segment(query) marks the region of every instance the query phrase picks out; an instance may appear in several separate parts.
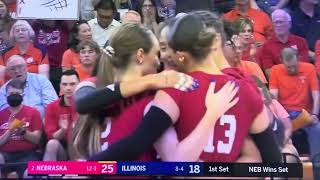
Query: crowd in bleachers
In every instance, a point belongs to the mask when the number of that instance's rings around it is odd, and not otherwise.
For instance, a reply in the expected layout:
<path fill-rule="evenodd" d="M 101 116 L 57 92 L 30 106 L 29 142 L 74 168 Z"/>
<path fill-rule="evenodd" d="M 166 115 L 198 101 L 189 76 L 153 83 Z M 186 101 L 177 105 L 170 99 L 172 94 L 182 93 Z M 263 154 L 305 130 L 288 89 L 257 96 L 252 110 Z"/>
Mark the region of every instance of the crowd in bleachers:
<path fill-rule="evenodd" d="M 271 139 L 269 152 L 264 152 L 255 135 L 267 129 L 258 129 L 263 126 L 262 117 L 258 112 L 265 112 L 276 141 L 276 145 L 282 153 L 290 153 L 296 156 L 306 155 L 312 159 L 320 153 L 320 125 L 319 121 L 320 101 L 319 79 L 320 75 L 320 0 L 314 0 L 80 0 L 79 20 L 50 20 L 32 19 L 24 20 L 16 18 L 16 0 L 0 0 L 0 166 L 0 177 L 27 177 L 26 162 L 33 160 L 53 161 L 66 160 L 155 160 L 155 151 L 163 161 L 187 161 L 206 160 L 207 156 L 185 147 L 193 146 L 207 153 L 214 149 L 208 142 L 207 133 L 215 127 L 213 121 L 205 121 L 208 113 L 213 120 L 220 117 L 238 102 L 244 107 L 237 111 L 243 113 L 248 106 L 250 110 L 246 115 L 246 119 L 252 119 L 248 125 L 242 124 L 254 137 L 239 136 L 235 141 L 241 141 L 238 154 L 232 151 L 230 157 L 218 159 L 224 162 L 233 161 L 232 154 L 241 162 L 268 162 L 265 155 L 273 151 Z M 135 130 L 143 117 L 148 112 L 145 108 L 154 96 L 155 103 L 167 113 L 166 117 L 174 123 L 178 133 L 174 136 L 169 128 L 168 136 L 161 137 L 154 135 L 155 147 L 140 155 L 129 153 L 130 148 L 119 151 L 120 147 L 124 149 L 124 143 L 132 145 Z M 222 89 L 212 96 L 205 96 L 198 102 L 198 96 L 185 94 L 203 88 L 203 75 L 189 72 L 198 72 L 212 71 L 216 74 L 228 74 L 241 80 L 237 83 L 215 84 Z M 188 129 L 179 123 L 178 118 L 186 118 L 188 111 L 202 111 L 200 117 L 189 115 L 199 121 L 199 126 Z M 201 69 L 206 58 L 213 60 L 214 68 Z M 255 97 L 256 88 L 262 98 L 261 102 L 249 99 Z M 150 129 L 163 127 L 156 123 L 149 123 Z M 237 99 L 235 94 L 238 90 L 240 95 L 249 100 Z M 133 133 L 132 138 L 115 143 Z M 188 99 L 195 103 L 188 110 Z M 172 142 L 172 136 L 178 138 L 181 142 Z M 179 134 L 179 129 L 186 128 L 186 132 Z M 247 87 L 243 92 L 236 87 Z M 220 103 L 207 103 L 212 99 Z M 154 90 L 165 89 L 159 92 L 155 95 Z M 110 130 L 119 132 L 110 135 Z M 216 14 L 205 14 L 207 10 Z M 141 144 L 141 148 L 146 148 L 147 144 Z M 152 141 L 153 136 L 149 136 L 148 140 Z M 185 93 L 181 95 L 173 90 Z M 139 112 L 142 106 L 145 112 Z M 134 150 L 135 154 L 143 150 Z M 187 24 L 194 21 L 194 26 Z M 129 119 L 136 116 L 137 120 Z M 206 139 L 200 142 L 198 138 Z M 173 145 L 178 149 L 172 150 Z M 196 104 L 200 104 L 198 110 Z"/>

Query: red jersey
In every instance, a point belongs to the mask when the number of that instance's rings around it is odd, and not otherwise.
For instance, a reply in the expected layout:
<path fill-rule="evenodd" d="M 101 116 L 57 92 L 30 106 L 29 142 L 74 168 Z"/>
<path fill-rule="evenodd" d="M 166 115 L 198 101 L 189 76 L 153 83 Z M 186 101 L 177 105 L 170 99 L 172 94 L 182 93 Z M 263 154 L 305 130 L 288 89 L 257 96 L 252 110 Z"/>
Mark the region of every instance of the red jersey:
<path fill-rule="evenodd" d="M 227 81 L 234 80 L 236 81 L 240 88 L 238 93 L 239 101 L 236 105 L 226 112 L 217 122 L 214 129 L 208 140 L 208 143 L 200 156 L 200 159 L 209 162 L 235 162 L 239 157 L 244 140 L 248 136 L 249 130 L 253 121 L 262 110 L 263 104 L 261 97 L 257 90 L 245 79 L 243 80 L 224 75 L 213 75 L 200 72 L 193 72 L 188 74 L 199 80 L 200 87 L 194 91 L 188 93 L 179 91 L 174 89 L 165 89 L 165 92 L 167 92 L 177 104 L 180 110 L 180 116 L 175 126 L 179 140 L 180 141 L 188 136 L 195 128 L 206 112 L 205 101 L 206 94 L 210 83 L 213 79 L 216 82 L 215 91 L 218 91 Z"/>
<path fill-rule="evenodd" d="M 143 94 L 145 95 L 140 95 L 132 97 L 122 101 L 122 102 L 112 106 L 111 108 L 108 108 L 107 112 L 112 112 L 112 116 L 107 122 L 105 131 L 101 133 L 101 145 L 102 145 L 101 149 L 104 150 L 108 148 L 112 144 L 132 134 L 138 126 L 143 118 L 146 107 L 150 104 L 154 96 L 152 95 L 147 95 Z M 155 160 L 156 154 L 154 149 L 150 149 L 150 150 L 141 155 L 137 160 L 140 161 L 151 161 Z"/>
<path fill-rule="evenodd" d="M 40 113 L 35 109 L 31 107 L 27 106 L 23 106 L 21 110 L 14 117 L 25 122 L 25 126 L 28 131 L 42 130 L 43 129 L 43 125 L 41 120 Z M 8 141 L 0 147 L 0 151 L 9 152 L 15 152 L 32 150 L 37 148 L 37 145 L 34 144 L 24 139 L 22 135 L 13 133 L 10 137 Z M 9 123 L 8 123 L 11 113 L 9 107 L 8 107 L 0 111 L 0 135 L 3 135 L 9 128 Z"/>
<path fill-rule="evenodd" d="M 224 74 L 231 77 L 236 79 L 237 80 L 242 81 L 249 84 L 258 94 L 260 94 L 260 90 L 259 92 L 258 87 L 256 83 L 252 77 L 252 76 L 249 75 L 243 72 L 238 68 L 232 67 L 228 68 L 225 68 L 221 70 Z"/>

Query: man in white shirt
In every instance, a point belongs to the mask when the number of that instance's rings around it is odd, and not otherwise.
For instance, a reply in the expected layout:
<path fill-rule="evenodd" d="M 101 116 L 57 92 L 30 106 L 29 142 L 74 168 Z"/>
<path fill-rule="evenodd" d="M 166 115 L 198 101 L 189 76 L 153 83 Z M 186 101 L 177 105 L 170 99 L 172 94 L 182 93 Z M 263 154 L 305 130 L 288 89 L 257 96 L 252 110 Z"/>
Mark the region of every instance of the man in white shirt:
<path fill-rule="evenodd" d="M 100 0 L 94 7 L 97 13 L 97 18 L 92 19 L 87 23 L 90 25 L 92 33 L 93 40 L 97 42 L 100 47 L 104 47 L 104 46 L 109 39 L 116 27 L 120 26 L 120 23 L 114 19 L 114 16 L 117 12 L 115 5 L 113 1 L 114 0 Z"/>

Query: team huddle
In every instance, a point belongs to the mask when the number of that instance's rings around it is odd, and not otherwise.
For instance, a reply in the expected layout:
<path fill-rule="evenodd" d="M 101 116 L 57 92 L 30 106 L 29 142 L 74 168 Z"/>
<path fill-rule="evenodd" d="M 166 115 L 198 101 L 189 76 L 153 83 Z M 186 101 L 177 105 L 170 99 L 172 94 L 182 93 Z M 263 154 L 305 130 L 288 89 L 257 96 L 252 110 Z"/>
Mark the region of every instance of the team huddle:
<path fill-rule="evenodd" d="M 280 150 L 273 135 L 260 92 L 252 78 L 247 76 L 237 69 L 226 66 L 220 70 L 216 64 L 223 64 L 224 58 L 214 59 L 214 54 L 222 53 L 222 44 L 225 40 L 223 24 L 218 17 L 208 11 L 196 11 L 171 20 L 160 30 L 158 38 L 166 41 L 166 48 L 161 41 L 161 59 L 164 63 L 164 68 L 182 70 L 177 82 L 171 87 L 167 83 L 158 89 L 153 87 L 139 88 L 139 81 L 153 73 L 157 73 L 158 61 L 158 56 L 160 49 L 156 36 L 150 31 L 137 24 L 124 24 L 120 26 L 118 31 L 114 33 L 100 60 L 96 77 L 80 83 L 76 90 L 74 98 L 79 115 L 79 121 L 72 139 L 76 159 L 101 160 L 140 160 L 149 161 L 156 160 L 156 154 L 163 161 L 194 161 L 217 162 L 281 162 Z M 98 74 L 107 70 L 100 70 L 108 66 L 112 66 L 113 72 L 108 78 L 106 74 Z M 162 71 L 163 76 L 173 71 Z"/>

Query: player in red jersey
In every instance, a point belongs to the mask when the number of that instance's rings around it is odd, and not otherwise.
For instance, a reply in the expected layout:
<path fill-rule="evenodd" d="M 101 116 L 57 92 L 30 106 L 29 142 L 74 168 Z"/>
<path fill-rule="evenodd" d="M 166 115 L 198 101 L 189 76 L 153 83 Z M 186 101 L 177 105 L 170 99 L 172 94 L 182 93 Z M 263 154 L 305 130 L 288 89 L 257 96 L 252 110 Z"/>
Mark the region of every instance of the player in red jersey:
<path fill-rule="evenodd" d="M 145 105 L 144 107 L 146 101 L 144 100 L 142 100 L 142 102 L 135 103 L 133 106 L 129 108 L 124 111 L 122 111 L 120 118 L 123 122 L 129 122 L 133 120 L 131 119 L 136 119 L 137 122 L 139 122 L 138 119 L 139 121 L 141 116 L 141 119 L 143 115 L 142 113 L 145 109 Z M 176 68 L 179 66 L 175 64 L 177 61 L 173 61 L 170 57 L 168 51 L 169 53 L 169 49 L 165 49 L 167 48 L 163 39 L 164 38 L 160 38 L 161 54 L 162 60 L 163 60 L 167 59 L 168 61 L 164 63 L 166 64 L 165 67 L 168 68 L 168 66 L 173 66 L 168 69 L 182 69 L 180 68 Z M 164 32 L 168 29 L 166 27 Z M 151 98 L 146 98 L 148 99 L 147 101 Z M 113 122 L 117 120 L 112 121 Z M 142 104 L 144 105 L 141 105 Z"/>
<path fill-rule="evenodd" d="M 114 67 L 114 77 L 107 77 L 107 80 L 117 79 L 119 81 L 126 81 L 135 79 L 146 74 L 155 73 L 157 68 L 158 60 L 157 56 L 159 49 L 156 38 L 148 31 L 138 25 L 132 24 L 127 24 L 122 26 L 119 30 L 113 37 L 111 43 L 117 52 L 110 52 L 108 59 L 100 59 L 97 75 L 98 79 L 94 84 L 101 85 L 98 83 L 109 83 L 107 82 L 100 82 L 104 80 L 100 78 L 101 72 L 99 68 L 105 70 L 103 63 L 109 63 L 105 65 Z M 84 158 L 107 148 L 109 143 L 112 143 L 132 132 L 137 122 L 132 121 L 124 122 L 117 118 L 123 109 L 137 99 L 142 98 L 137 96 L 122 100 L 109 108 L 102 107 L 98 112 L 80 116 L 79 122 L 76 126 L 75 134 L 73 136 L 76 158 Z M 145 160 L 152 160 L 152 158 L 150 157 Z M 97 119 L 94 121 L 90 121 L 90 119 Z M 141 96 L 147 96 L 147 94 Z"/>

